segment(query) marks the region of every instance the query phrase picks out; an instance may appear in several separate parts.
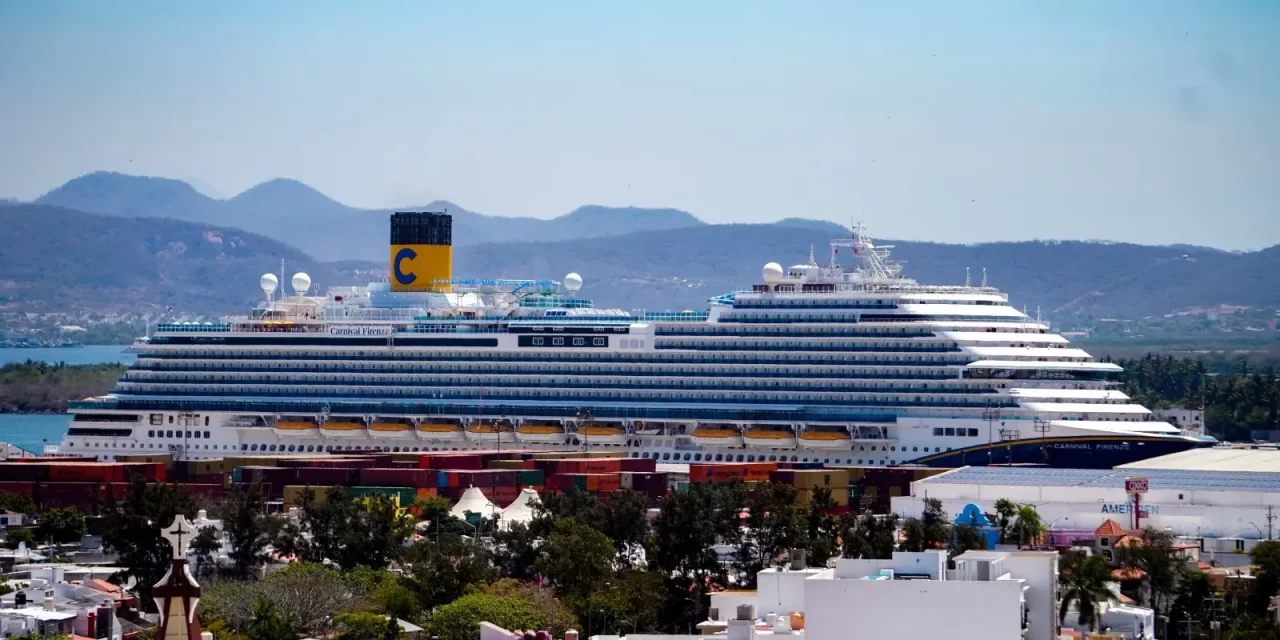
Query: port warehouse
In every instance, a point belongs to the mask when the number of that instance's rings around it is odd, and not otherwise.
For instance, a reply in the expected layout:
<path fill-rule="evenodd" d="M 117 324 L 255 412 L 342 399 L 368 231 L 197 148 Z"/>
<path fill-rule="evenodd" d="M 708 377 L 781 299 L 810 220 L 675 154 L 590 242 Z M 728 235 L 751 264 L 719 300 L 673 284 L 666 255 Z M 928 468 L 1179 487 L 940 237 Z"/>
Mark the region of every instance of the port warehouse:
<path fill-rule="evenodd" d="M 630 489 L 644 494 L 654 505 L 671 490 L 693 483 L 773 481 L 793 485 L 802 504 L 811 501 L 816 490 L 827 489 L 838 512 L 853 507 L 887 513 L 893 496 L 909 495 L 911 483 L 946 469 L 898 467 L 825 467 L 818 463 L 715 463 L 682 465 L 660 464 L 650 458 L 622 458 L 603 453 L 513 451 L 381 453 L 309 456 L 244 456 L 176 462 L 167 454 L 118 456 L 114 462 L 100 462 L 90 458 L 26 458 L 0 462 L 0 491 L 30 496 L 42 508 L 72 507 L 93 515 L 107 499 L 122 497 L 132 477 L 182 484 L 194 495 L 216 497 L 233 488 L 259 484 L 269 502 L 285 507 L 297 506 L 308 492 L 322 499 L 335 486 L 352 495 L 388 494 L 406 506 L 423 497 L 438 496 L 454 501 L 473 486 L 501 508 L 516 500 L 522 489 L 563 492 L 573 489 L 606 498 L 615 491 Z"/>
<path fill-rule="evenodd" d="M 1203 551 L 1236 552 L 1249 550 L 1260 540 L 1280 538 L 1280 451 L 1222 447 L 1191 450 L 1132 463 L 1109 470 L 1058 469 L 1031 467 L 969 467 L 956 469 L 914 482 L 909 495 L 891 498 L 891 510 L 903 517 L 920 516 L 925 498 L 937 498 L 952 518 L 972 503 L 987 513 L 994 513 L 995 501 L 1004 498 L 1019 504 L 1034 506 L 1055 545 L 1093 537 L 1093 531 L 1110 519 L 1129 530 L 1136 526 L 1168 530 L 1180 538 L 1202 540 Z M 1141 516 L 1136 523 L 1134 501 L 1126 491 L 1126 478 L 1146 478 L 1148 489 L 1138 500 Z"/>

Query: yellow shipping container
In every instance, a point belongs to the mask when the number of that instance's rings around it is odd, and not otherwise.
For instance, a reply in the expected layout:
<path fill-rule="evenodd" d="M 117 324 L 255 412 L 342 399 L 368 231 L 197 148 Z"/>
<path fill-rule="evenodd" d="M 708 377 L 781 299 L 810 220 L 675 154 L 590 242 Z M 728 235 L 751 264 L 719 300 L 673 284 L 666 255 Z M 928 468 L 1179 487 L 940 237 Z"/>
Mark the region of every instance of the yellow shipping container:
<path fill-rule="evenodd" d="M 838 507 L 848 506 L 848 491 L 847 487 L 842 487 L 830 491 L 831 501 Z M 813 497 L 814 489 L 801 489 L 797 491 L 797 503 L 805 505 L 811 504 Z"/>
<path fill-rule="evenodd" d="M 848 471 L 843 469 L 816 469 L 814 470 L 794 470 L 793 475 L 793 486 L 798 489 L 805 490 L 823 487 L 832 489 L 837 488 L 846 489 L 850 483 Z"/>
<path fill-rule="evenodd" d="M 327 486 L 310 486 L 288 485 L 283 489 L 284 503 L 286 507 L 296 507 L 301 506 L 303 498 L 307 491 L 310 490 L 314 493 L 316 503 L 323 504 L 327 499 L 329 490 L 335 487 Z M 342 490 L 343 487 L 336 487 Z"/>

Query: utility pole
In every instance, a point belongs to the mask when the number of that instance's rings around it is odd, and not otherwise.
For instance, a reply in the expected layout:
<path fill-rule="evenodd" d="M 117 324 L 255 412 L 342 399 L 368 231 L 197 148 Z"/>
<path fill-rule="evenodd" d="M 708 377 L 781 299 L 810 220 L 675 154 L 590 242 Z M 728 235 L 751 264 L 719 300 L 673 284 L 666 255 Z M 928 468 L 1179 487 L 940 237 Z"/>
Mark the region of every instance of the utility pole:
<path fill-rule="evenodd" d="M 1273 506 L 1268 504 L 1267 509 L 1267 514 L 1266 518 L 1267 524 L 1267 539 L 1272 540 L 1273 521 L 1276 516 L 1273 511 Z"/>

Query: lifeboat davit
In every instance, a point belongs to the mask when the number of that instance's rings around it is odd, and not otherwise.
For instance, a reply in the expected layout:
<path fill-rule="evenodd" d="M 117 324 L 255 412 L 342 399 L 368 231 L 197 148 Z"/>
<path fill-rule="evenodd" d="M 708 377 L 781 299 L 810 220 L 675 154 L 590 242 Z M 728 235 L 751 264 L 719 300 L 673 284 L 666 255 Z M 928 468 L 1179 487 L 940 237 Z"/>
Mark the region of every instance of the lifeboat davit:
<path fill-rule="evenodd" d="M 807 448 L 830 449 L 847 449 L 851 447 L 852 441 L 851 435 L 846 431 L 842 429 L 837 430 L 833 429 L 828 430 L 811 428 L 802 431 L 799 435 L 800 446 Z"/>
<path fill-rule="evenodd" d="M 545 443 L 563 443 L 565 439 L 565 430 L 562 425 L 554 424 L 533 424 L 525 423 L 515 428 L 516 439 L 522 442 Z"/>
<path fill-rule="evenodd" d="M 757 427 L 748 428 L 743 435 L 744 442 L 748 446 L 770 448 L 793 448 L 797 445 L 795 435 L 789 427 Z"/>
<path fill-rule="evenodd" d="M 368 427 L 370 437 L 377 438 L 414 438 L 414 426 L 408 423 L 389 420 L 375 420 Z"/>
<path fill-rule="evenodd" d="M 296 419 L 291 418 L 278 420 L 272 427 L 275 435 L 286 438 L 309 437 L 318 437 L 320 433 L 319 425 L 315 420 L 309 419 Z"/>
<path fill-rule="evenodd" d="M 615 445 L 627 444 L 628 436 L 625 429 L 620 426 L 589 423 L 580 426 L 577 431 L 577 435 L 580 441 L 586 444 Z"/>
<path fill-rule="evenodd" d="M 488 423 L 474 423 L 467 426 L 465 430 L 468 439 L 474 441 L 499 443 L 503 441 L 510 442 L 515 441 L 513 425 L 506 421 Z"/>
<path fill-rule="evenodd" d="M 691 435 L 695 443 L 705 446 L 741 446 L 743 442 L 742 436 L 736 429 L 722 426 L 699 426 L 694 428 Z"/>
<path fill-rule="evenodd" d="M 457 441 L 465 439 L 465 435 L 462 427 L 458 424 L 446 422 L 423 422 L 418 425 L 416 430 L 418 438 L 422 440 L 441 441 Z"/>
<path fill-rule="evenodd" d="M 359 437 L 364 437 L 366 434 L 365 425 L 363 420 L 351 418 L 330 418 L 321 425 L 321 433 L 326 437 L 348 438 Z"/>

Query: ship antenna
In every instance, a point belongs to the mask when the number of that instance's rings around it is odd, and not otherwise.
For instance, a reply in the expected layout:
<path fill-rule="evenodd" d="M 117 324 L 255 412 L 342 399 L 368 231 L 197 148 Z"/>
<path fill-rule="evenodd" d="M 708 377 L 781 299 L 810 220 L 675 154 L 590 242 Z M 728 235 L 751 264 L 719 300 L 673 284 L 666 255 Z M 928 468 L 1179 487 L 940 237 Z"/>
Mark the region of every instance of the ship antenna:
<path fill-rule="evenodd" d="M 281 289 L 281 301 L 284 298 L 283 293 L 283 287 L 285 272 L 285 262 L 283 257 L 281 260 L 281 269 L 280 278 L 279 282 L 281 283 L 280 291 Z"/>
<path fill-rule="evenodd" d="M 817 266 L 814 250 L 814 246 L 811 242 L 810 249 L 809 262 L 809 266 Z"/>
<path fill-rule="evenodd" d="M 969 288 L 971 285 L 970 268 L 966 266 L 965 271 L 965 282 L 964 284 L 965 288 Z"/>
<path fill-rule="evenodd" d="M 987 278 L 987 272 L 985 267 L 983 267 L 982 274 L 983 273 L 981 286 L 985 289 L 988 285 Z"/>

